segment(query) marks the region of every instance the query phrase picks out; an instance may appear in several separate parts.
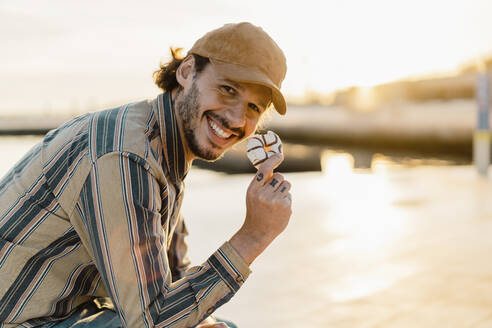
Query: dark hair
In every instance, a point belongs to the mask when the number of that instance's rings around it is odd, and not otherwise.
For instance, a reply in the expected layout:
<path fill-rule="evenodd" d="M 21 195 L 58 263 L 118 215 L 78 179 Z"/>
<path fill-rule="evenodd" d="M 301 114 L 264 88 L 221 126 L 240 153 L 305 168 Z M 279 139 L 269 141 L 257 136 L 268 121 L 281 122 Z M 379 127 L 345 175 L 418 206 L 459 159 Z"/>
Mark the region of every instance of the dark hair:
<path fill-rule="evenodd" d="M 176 78 L 176 71 L 177 69 L 184 59 L 184 58 L 181 54 L 182 48 L 172 48 L 171 46 L 170 50 L 172 58 L 169 62 L 160 64 L 160 69 L 155 71 L 153 74 L 153 77 L 156 85 L 164 91 L 170 91 L 178 87 L 179 85 Z M 195 60 L 195 75 L 201 72 L 206 66 L 209 62 L 209 59 L 195 54 L 191 54 Z"/>

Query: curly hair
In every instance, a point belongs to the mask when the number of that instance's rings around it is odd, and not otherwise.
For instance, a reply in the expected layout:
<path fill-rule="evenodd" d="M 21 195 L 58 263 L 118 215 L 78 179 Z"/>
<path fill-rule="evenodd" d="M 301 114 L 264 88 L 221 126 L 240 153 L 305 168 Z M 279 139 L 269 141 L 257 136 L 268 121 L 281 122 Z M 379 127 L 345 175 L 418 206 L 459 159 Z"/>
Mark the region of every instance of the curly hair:
<path fill-rule="evenodd" d="M 184 58 L 181 54 L 182 48 L 175 48 L 171 47 L 170 50 L 172 58 L 169 62 L 160 64 L 160 69 L 156 70 L 152 75 L 157 86 L 164 91 L 171 91 L 179 86 L 176 77 L 176 71 L 177 69 L 184 59 Z M 209 59 L 195 54 L 191 54 L 195 60 L 195 75 L 201 72 L 206 66 L 209 62 Z"/>

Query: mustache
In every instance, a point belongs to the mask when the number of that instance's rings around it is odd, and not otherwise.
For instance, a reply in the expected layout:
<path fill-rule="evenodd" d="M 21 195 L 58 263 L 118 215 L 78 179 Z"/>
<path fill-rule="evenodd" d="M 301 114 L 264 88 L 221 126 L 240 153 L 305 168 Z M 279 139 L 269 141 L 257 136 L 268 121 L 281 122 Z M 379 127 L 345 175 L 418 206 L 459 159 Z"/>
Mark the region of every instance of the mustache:
<path fill-rule="evenodd" d="M 239 139 L 241 139 L 245 136 L 245 132 L 243 129 L 239 128 L 235 128 L 231 127 L 229 123 L 222 117 L 210 111 L 211 112 L 207 112 L 207 115 L 211 117 L 215 120 L 216 120 L 222 125 L 226 128 L 236 133 L 237 134 Z"/>

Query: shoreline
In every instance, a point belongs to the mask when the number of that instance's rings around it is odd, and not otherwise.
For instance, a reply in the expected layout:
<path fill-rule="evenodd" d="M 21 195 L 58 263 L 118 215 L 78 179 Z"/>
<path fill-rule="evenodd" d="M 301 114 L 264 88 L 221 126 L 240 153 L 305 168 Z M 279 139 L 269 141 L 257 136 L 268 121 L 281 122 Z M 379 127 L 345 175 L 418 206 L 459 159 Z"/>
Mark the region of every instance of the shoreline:
<path fill-rule="evenodd" d="M 275 131 L 286 144 L 284 170 L 293 172 L 302 171 L 317 171 L 321 169 L 321 159 L 323 150 L 329 149 L 343 151 L 353 154 L 355 167 L 367 167 L 373 155 L 379 153 L 391 156 L 409 156 L 429 158 L 433 157 L 457 159 L 458 162 L 470 163 L 472 159 L 473 136 L 475 121 L 475 102 L 470 100 L 455 100 L 448 102 L 437 101 L 421 103 L 404 103 L 372 112 L 355 112 L 334 106 L 289 106 L 288 115 L 283 117 L 274 113 L 265 124 L 265 128 Z M 0 136 L 41 135 L 73 118 L 71 117 L 32 117 L 0 118 Z M 227 153 L 221 160 L 211 163 L 196 161 L 196 166 L 231 173 L 250 172 L 254 170 L 244 154 L 240 144 Z"/>

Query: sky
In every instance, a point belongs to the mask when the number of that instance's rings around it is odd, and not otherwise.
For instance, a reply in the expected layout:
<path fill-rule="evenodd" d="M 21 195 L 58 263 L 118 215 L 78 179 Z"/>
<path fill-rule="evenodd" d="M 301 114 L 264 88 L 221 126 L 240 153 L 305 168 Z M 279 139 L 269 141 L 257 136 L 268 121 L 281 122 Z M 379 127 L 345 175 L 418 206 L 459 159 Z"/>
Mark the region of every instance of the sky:
<path fill-rule="evenodd" d="M 157 69 L 160 62 L 169 60 L 169 46 L 183 47 L 186 52 L 203 34 L 226 23 L 248 21 L 260 26 L 278 43 L 287 57 L 288 71 L 282 89 L 288 100 L 296 101 L 308 92 L 326 93 L 352 85 L 368 86 L 397 79 L 433 74 L 450 74 L 461 63 L 492 54 L 492 0 L 371 0 L 326 0 L 280 1 L 258 0 L 239 1 L 217 0 L 160 1 L 90 0 L 83 1 L 61 0 L 0 0 L 0 115 L 31 114 L 52 115 L 62 113 L 69 114 L 100 109 L 142 99 L 155 97 L 160 91 L 153 85 L 152 72 Z"/>

